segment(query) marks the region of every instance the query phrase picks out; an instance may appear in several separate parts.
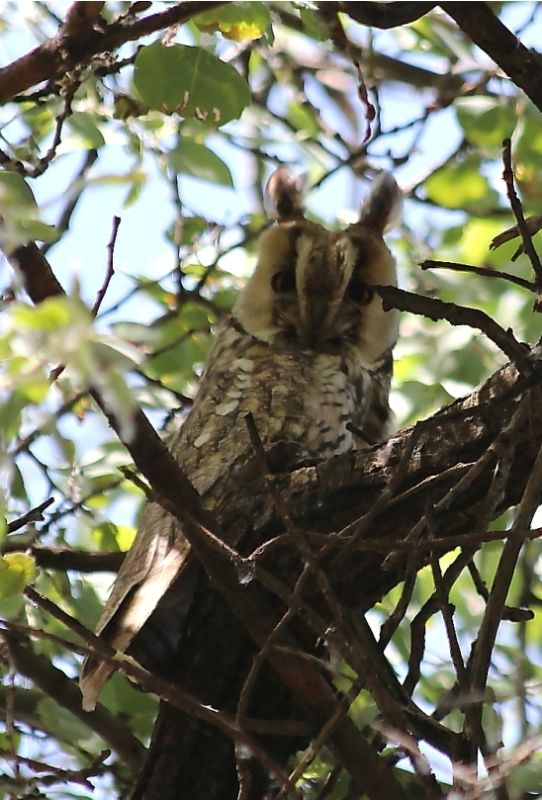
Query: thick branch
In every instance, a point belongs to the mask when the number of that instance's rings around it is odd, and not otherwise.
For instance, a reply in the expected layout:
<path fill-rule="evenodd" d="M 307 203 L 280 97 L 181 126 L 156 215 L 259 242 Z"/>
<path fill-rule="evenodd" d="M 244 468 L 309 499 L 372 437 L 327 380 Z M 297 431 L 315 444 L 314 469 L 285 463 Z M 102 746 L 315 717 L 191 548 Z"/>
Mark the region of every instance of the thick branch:
<path fill-rule="evenodd" d="M 237 616 L 256 643 L 262 647 L 277 622 L 277 613 L 256 585 L 245 587 L 240 583 L 235 556 L 229 548 L 220 545 L 220 540 L 212 531 L 217 529 L 215 522 L 201 507 L 199 497 L 141 410 L 136 410 L 133 419 L 135 433 L 128 442 L 123 438 L 121 425 L 110 412 L 98 392 L 93 390 L 92 395 L 129 451 L 136 464 L 156 492 L 158 501 L 180 521 L 184 534 L 215 585 L 219 587 Z M 349 718 L 345 717 L 337 726 L 331 737 L 342 762 L 350 773 L 358 789 L 375 800 L 382 796 L 382 791 L 400 799 L 403 793 L 389 766 L 379 758 Z M 335 693 L 318 668 L 280 653 L 273 653 L 269 661 L 317 730 L 335 713 L 337 703 Z M 32 258 L 21 258 L 20 254 L 28 255 L 26 247 L 20 247 L 10 255 L 10 260 L 19 267 L 27 290 L 33 300 L 38 302 L 44 299 L 36 274 L 52 272 L 45 258 L 36 250 L 31 249 Z M 296 649 L 295 638 L 289 637 L 284 641 Z M 34 296 L 28 289 L 33 286 Z"/>
<path fill-rule="evenodd" d="M 108 25 L 98 16 L 100 3 L 87 3 L 79 2 L 71 6 L 64 24 L 56 35 L 25 55 L 0 70 L 0 103 L 4 103 L 16 95 L 45 80 L 53 80 L 74 68 L 88 62 L 93 56 L 108 51 L 113 51 L 124 44 L 176 24 L 182 24 L 201 12 L 223 4 L 219 2 L 184 2 L 173 5 L 165 11 L 154 14 L 139 20 L 118 22 Z M 89 17 L 94 24 L 89 24 Z"/>
<path fill-rule="evenodd" d="M 364 515 L 394 478 L 399 464 L 406 465 L 395 488 L 395 494 L 371 523 L 370 536 L 384 539 L 391 536 L 404 539 L 424 513 L 428 500 L 435 505 L 457 484 L 458 472 L 465 471 L 488 450 L 515 410 L 519 395 L 532 385 L 533 402 L 529 421 L 518 431 L 515 457 L 498 511 L 518 501 L 542 440 L 542 391 L 539 387 L 540 365 L 532 355 L 522 377 L 513 365 L 505 367 L 469 397 L 456 402 L 426 422 L 406 463 L 403 454 L 411 444 L 411 431 L 404 431 L 379 447 L 349 455 L 275 479 L 277 490 L 294 522 L 317 531 L 337 531 Z M 184 533 L 212 579 L 255 642 L 262 647 L 281 615 L 262 593 L 257 579 L 247 584 L 239 582 L 239 556 L 211 533 L 215 525 L 200 511 L 194 491 L 142 413 L 137 412 L 134 437 L 125 444 L 140 469 L 170 511 L 181 521 Z M 238 498 L 222 514 L 220 538 L 247 553 L 284 529 L 264 479 L 250 467 L 236 475 L 232 496 Z M 389 569 L 381 570 L 382 554 L 355 551 L 354 546 L 347 564 L 328 571 L 339 600 L 347 605 L 368 606 L 404 576 L 405 564 L 397 557 Z M 336 709 L 336 698 L 317 668 L 276 651 L 269 660 L 315 727 L 321 727 Z M 350 720 L 345 718 L 331 737 L 341 760 L 369 797 L 380 797 L 383 784 L 395 798 L 401 794 L 391 774 L 368 746 Z M 440 537 L 470 529 L 476 523 L 478 510 L 484 503 L 493 472 L 490 460 L 488 468 L 480 471 L 464 493 L 460 493 L 452 505 L 446 503 L 434 522 L 434 534 Z M 51 270 L 38 250 L 38 257 L 21 260 L 13 254 L 28 287 L 39 290 L 32 298 L 37 301 L 44 299 L 39 275 Z M 345 537 L 335 536 L 329 539 L 330 547 L 340 546 Z M 259 562 L 264 565 L 274 557 L 272 548 Z M 295 650 L 295 641 L 287 637 L 279 641 Z M 117 421 L 109 415 L 112 426 L 119 431 Z M 100 396 L 93 395 L 107 414 Z"/>
<path fill-rule="evenodd" d="M 433 9 L 438 4 L 431 2 L 341 2 L 337 4 L 340 10 L 345 12 L 353 19 L 365 25 L 383 29 L 388 29 L 410 23 L 420 18 Z"/>
<path fill-rule="evenodd" d="M 490 56 L 493 60 L 532 101 L 542 112 L 542 64 L 537 53 L 524 46 L 521 42 L 497 17 L 485 2 L 445 2 L 440 4 L 444 11 L 450 16 L 475 44 Z"/>

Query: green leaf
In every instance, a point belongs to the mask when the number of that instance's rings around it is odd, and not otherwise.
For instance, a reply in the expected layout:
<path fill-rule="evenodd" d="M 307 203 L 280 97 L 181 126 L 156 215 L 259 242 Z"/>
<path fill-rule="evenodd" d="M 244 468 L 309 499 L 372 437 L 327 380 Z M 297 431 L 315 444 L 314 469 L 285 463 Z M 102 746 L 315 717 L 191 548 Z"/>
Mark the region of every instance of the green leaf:
<path fill-rule="evenodd" d="M 237 41 L 242 41 L 258 39 L 264 34 L 271 21 L 269 11 L 264 3 L 248 2 L 225 3 L 220 7 L 203 13 L 195 17 L 193 21 L 197 28 L 201 31 L 212 33 L 219 31 L 227 38 Z"/>
<path fill-rule="evenodd" d="M 18 173 L 7 171 L 0 171 L 0 215 L 2 222 L 1 240 L 2 246 L 8 252 L 18 245 L 35 239 L 49 242 L 54 241 L 59 237 L 55 227 L 41 221 L 39 217 L 39 211 L 32 191 L 24 179 Z"/>
<path fill-rule="evenodd" d="M 426 181 L 425 186 L 428 198 L 437 204 L 446 208 L 465 209 L 475 207 L 476 211 L 480 212 L 497 204 L 497 193 L 490 189 L 487 179 L 480 172 L 480 164 L 478 159 L 467 159 L 462 162 L 448 165 L 438 170 Z"/>
<path fill-rule="evenodd" d="M 327 41 L 330 37 L 330 30 L 328 25 L 324 22 L 323 18 L 318 15 L 315 10 L 308 7 L 302 7 L 299 11 L 301 20 L 304 28 L 307 35 L 319 41 Z"/>
<path fill-rule="evenodd" d="M 131 546 L 137 533 L 135 528 L 123 525 L 117 525 L 110 522 L 104 522 L 94 528 L 91 533 L 92 538 L 102 551 L 127 551 Z"/>
<path fill-rule="evenodd" d="M 59 738 L 63 741 L 68 741 L 74 743 L 88 740 L 89 731 L 87 726 L 70 712 L 60 706 L 51 697 L 45 697 L 38 702 L 37 710 L 40 716 L 49 729 L 59 732 Z"/>
<path fill-rule="evenodd" d="M 82 146 L 91 149 L 98 149 L 105 145 L 105 140 L 96 123 L 97 117 L 89 113 L 81 112 L 73 112 L 68 121 L 69 125 L 77 136 Z"/>
<path fill-rule="evenodd" d="M 141 98 L 150 108 L 159 109 L 167 113 L 177 112 L 186 117 L 194 117 L 215 127 L 239 117 L 250 101 L 250 92 L 247 82 L 235 69 L 201 48 L 178 45 L 166 47 L 158 42 L 140 50 L 135 63 L 134 84 Z"/>
<path fill-rule="evenodd" d="M 52 297 L 47 299 L 35 306 L 31 306 L 21 303 L 14 307 L 12 311 L 13 320 L 19 328 L 23 329 L 53 332 L 69 324 L 72 319 L 73 311 L 69 299 L 62 297 Z"/>
<path fill-rule="evenodd" d="M 305 132 L 312 137 L 317 137 L 319 130 L 319 126 L 311 108 L 305 104 L 302 104 L 296 101 L 291 101 L 288 106 L 286 118 L 296 130 Z"/>
<path fill-rule="evenodd" d="M 485 96 L 462 97 L 455 101 L 455 106 L 458 119 L 467 137 L 471 143 L 485 150 L 500 148 L 504 139 L 511 136 L 515 126 L 517 118 L 516 114 L 510 106 L 504 103 L 502 99 Z"/>
<path fill-rule="evenodd" d="M 17 552 L 9 553 L 0 558 L 0 599 L 4 599 L 21 593 L 27 585 L 35 579 L 37 572 L 36 563 L 34 558 L 23 553 Z"/>
<path fill-rule="evenodd" d="M 5 171 L 0 171 L 0 208 L 12 206 L 28 209 L 29 208 L 36 209 L 37 205 L 32 191 L 22 176 L 15 172 Z"/>
<path fill-rule="evenodd" d="M 172 168 L 177 172 L 186 174 L 199 179 L 226 186 L 233 187 L 233 180 L 228 165 L 212 151 L 204 145 L 183 137 L 176 148 L 169 153 L 168 160 Z"/>

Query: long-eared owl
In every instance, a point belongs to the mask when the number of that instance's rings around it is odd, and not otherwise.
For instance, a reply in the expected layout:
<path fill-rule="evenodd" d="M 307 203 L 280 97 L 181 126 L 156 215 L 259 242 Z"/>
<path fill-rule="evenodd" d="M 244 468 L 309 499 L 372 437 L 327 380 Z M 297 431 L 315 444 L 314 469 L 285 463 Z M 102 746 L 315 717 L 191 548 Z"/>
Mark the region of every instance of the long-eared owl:
<path fill-rule="evenodd" d="M 332 232 L 304 216 L 298 182 L 282 167 L 270 177 L 267 192 L 275 222 L 260 236 L 257 266 L 229 316 L 219 326 L 191 412 L 185 422 L 168 437 L 169 448 L 208 508 L 220 519 L 220 509 L 228 500 L 227 483 L 254 456 L 245 419 L 251 413 L 264 447 L 270 449 L 282 442 L 294 444 L 301 459 L 325 459 L 385 438 L 390 430 L 389 388 L 392 369 L 392 350 L 397 334 L 397 312 L 384 310 L 373 285 L 396 285 L 395 262 L 382 237 L 399 212 L 403 197 L 393 177 L 383 173 L 375 182 L 356 223 Z M 154 502 L 146 506 L 137 538 L 125 559 L 96 630 L 117 649 L 130 652 L 147 664 L 168 654 L 189 608 L 198 571 L 178 523 Z M 81 683 L 85 708 L 93 708 L 99 690 L 112 672 L 110 664 L 90 658 L 84 668 Z"/>

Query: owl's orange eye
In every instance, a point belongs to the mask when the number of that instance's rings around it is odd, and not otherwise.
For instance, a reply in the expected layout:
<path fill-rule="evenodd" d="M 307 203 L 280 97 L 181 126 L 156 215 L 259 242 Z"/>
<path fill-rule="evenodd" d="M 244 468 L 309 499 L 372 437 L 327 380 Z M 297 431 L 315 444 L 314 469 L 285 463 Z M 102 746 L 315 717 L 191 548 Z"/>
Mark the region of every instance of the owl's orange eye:
<path fill-rule="evenodd" d="M 374 293 L 373 289 L 369 285 L 362 281 L 358 280 L 352 280 L 348 287 L 348 294 L 353 301 L 360 305 L 367 305 L 373 299 Z"/>
<path fill-rule="evenodd" d="M 291 269 L 283 270 L 274 274 L 271 279 L 271 286 L 274 292 L 279 293 L 279 294 L 294 291 L 296 287 L 295 271 Z"/>

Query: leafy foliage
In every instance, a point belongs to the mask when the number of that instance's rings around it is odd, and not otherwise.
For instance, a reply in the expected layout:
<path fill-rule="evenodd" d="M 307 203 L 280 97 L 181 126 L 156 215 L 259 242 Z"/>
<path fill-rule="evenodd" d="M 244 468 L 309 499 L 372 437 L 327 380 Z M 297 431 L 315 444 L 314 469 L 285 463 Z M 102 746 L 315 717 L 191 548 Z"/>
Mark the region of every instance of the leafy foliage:
<path fill-rule="evenodd" d="M 189 410 L 214 329 L 254 264 L 256 237 L 266 223 L 262 186 L 275 163 L 286 162 L 309 177 L 308 214 L 329 224 L 355 215 L 366 179 L 383 168 L 393 170 L 407 197 L 405 221 L 390 239 L 405 288 L 482 310 L 526 343 L 538 341 L 541 326 L 528 285 L 452 269 L 419 270 L 426 257 L 507 272 L 528 284 L 534 277 L 525 253 L 512 260 L 518 239 L 491 250 L 492 238 L 515 223 L 502 179 L 501 145 L 509 137 L 525 215 L 539 214 L 542 135 L 540 112 L 437 8 L 415 22 L 386 30 L 371 29 L 344 15 L 344 32 L 360 51 L 361 70 L 378 113 L 372 140 L 364 146 L 365 110 L 358 97 L 358 77 L 348 50 L 341 50 L 329 22 L 308 3 L 224 3 L 152 41 L 125 43 L 119 51 L 99 54 L 78 68 L 15 97 L 4 107 L 0 183 L 1 244 L 7 253 L 30 239 L 41 242 L 69 295 L 29 306 L 17 275 L 1 271 L 3 296 L 0 335 L 0 463 L 2 515 L 12 524 L 51 497 L 54 506 L 4 537 L 5 552 L 0 565 L 0 614 L 8 621 L 68 639 L 68 647 L 45 635 L 33 640 L 33 653 L 71 678 L 78 673 L 81 655 L 71 650 L 65 626 L 25 601 L 22 591 L 29 584 L 91 628 L 112 580 L 98 565 L 131 545 L 143 494 L 121 470 L 131 460 L 89 398 L 89 386 L 98 386 L 129 436 L 133 404 L 143 406 L 157 427 Z M 104 749 L 104 732 L 79 716 L 67 696 L 49 696 L 32 669 L 15 678 L 17 659 L 6 647 L 5 726 L 1 747 L 22 758 L 0 785 L 0 797 L 45 796 L 54 783 L 56 797 L 81 797 L 90 787 L 60 769 L 82 770 Z M 542 715 L 539 693 L 542 665 L 538 584 L 541 566 L 535 541 L 524 547 L 508 602 L 536 610 L 534 618 L 504 623 L 492 663 L 493 702 L 487 704 L 486 735 L 491 744 L 503 740 L 509 798 L 535 796 L 542 783 L 542 761 L 535 749 L 523 763 L 515 748 L 540 734 Z M 399 427 L 414 422 L 469 391 L 505 362 L 501 352 L 478 331 L 405 313 L 397 349 L 393 401 Z M 418 576 L 407 613 L 386 651 L 402 680 L 408 674 L 412 627 L 427 614 L 427 644 L 413 698 L 433 707 L 450 700 L 456 680 L 438 611 L 427 609 L 436 593 L 434 574 L 426 567 Z M 1 8 L 3 36 L 18 56 L 53 35 L 66 4 L 39 3 Z M 149 737 L 156 702 L 116 675 L 103 693 L 103 706 L 124 724 L 126 736 Z M 466 657 L 476 637 L 485 604 L 471 572 L 461 571 L 450 590 L 459 644 Z M 340 799 L 348 796 L 348 778 L 325 748 L 299 779 L 306 797 Z M 528 45 L 540 41 L 539 9 L 535 3 L 501 3 L 498 14 Z M 108 797 L 126 790 L 132 770 L 115 755 L 90 778 Z M 490 541 L 479 547 L 475 561 L 482 580 L 490 586 L 503 544 Z M 108 268 L 106 248 L 114 213 L 122 217 L 118 240 L 109 247 L 114 273 L 95 318 L 91 312 Z M 362 727 L 378 715 L 372 698 L 360 691 L 350 713 Z M 402 592 L 398 586 L 371 611 L 375 627 L 389 618 Z M 23 759 L 49 760 L 53 741 L 59 754 L 44 781 Z M 138 14 L 124 4 L 108 3 L 107 19 Z M 435 773 L 444 788 L 451 782 L 451 767 L 435 761 Z M 452 729 L 461 730 L 461 711 L 451 705 L 445 720 Z M 389 755 L 408 773 L 404 752 L 390 746 Z M 441 571 L 452 570 L 457 551 L 440 558 Z M 96 569 L 82 567 L 81 551 L 96 558 Z M 353 681 L 346 670 L 336 680 L 346 690 Z M 512 524 L 507 516 L 492 523 L 498 531 Z"/>

